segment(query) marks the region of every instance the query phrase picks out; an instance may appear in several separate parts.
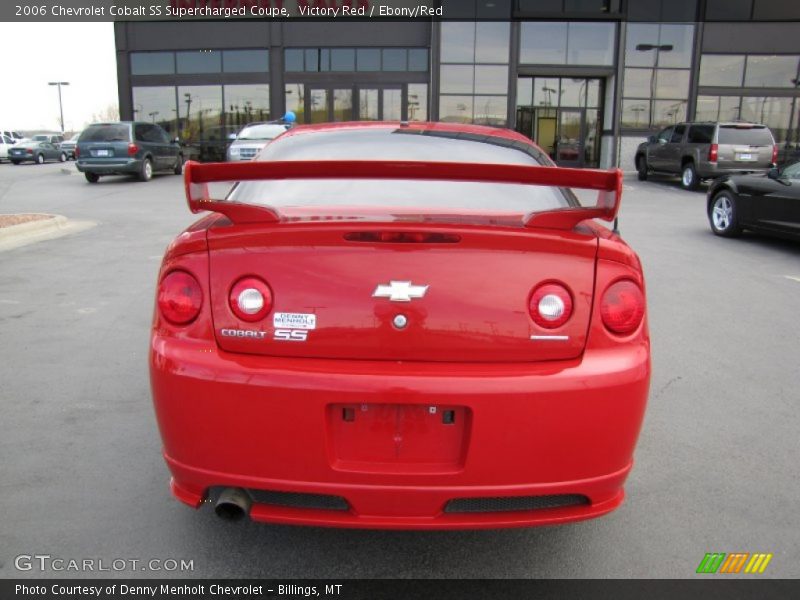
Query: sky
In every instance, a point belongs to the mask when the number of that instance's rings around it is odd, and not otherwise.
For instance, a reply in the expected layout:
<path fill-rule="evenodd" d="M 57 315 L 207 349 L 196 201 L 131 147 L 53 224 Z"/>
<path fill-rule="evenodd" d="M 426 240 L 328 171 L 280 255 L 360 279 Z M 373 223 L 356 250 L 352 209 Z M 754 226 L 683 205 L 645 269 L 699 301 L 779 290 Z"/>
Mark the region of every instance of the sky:
<path fill-rule="evenodd" d="M 84 23 L 79 22 L 39 23 L 0 22 L 0 37 L 3 41 L 3 55 L 0 61 L 0 129 L 12 129 L 30 132 L 43 131 L 60 131 L 59 103 L 57 87 L 47 85 L 51 81 L 68 81 L 70 85 L 61 88 L 66 131 L 78 131 L 93 120 L 92 115 L 104 111 L 109 105 L 118 106 L 116 62 L 113 26 L 112 22 Z"/>

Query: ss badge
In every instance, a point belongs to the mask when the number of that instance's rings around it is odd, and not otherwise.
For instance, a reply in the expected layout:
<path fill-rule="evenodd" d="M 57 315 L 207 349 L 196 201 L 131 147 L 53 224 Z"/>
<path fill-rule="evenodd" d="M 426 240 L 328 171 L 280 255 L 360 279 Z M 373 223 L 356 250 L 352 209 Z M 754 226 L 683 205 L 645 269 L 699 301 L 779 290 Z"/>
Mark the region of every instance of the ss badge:
<path fill-rule="evenodd" d="M 308 331 L 303 330 L 276 329 L 274 332 L 274 340 L 281 341 L 288 341 L 303 342 L 307 341 Z"/>

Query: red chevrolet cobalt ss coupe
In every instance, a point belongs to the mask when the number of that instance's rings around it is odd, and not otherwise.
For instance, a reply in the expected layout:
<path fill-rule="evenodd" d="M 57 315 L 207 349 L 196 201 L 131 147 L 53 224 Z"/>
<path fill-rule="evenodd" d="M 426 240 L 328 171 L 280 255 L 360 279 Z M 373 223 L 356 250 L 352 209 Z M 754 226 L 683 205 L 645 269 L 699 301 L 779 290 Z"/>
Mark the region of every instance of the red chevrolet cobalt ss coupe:
<path fill-rule="evenodd" d="M 174 496 L 193 508 L 210 501 L 220 516 L 278 523 L 365 528 L 434 529 L 514 527 L 565 523 L 604 515 L 621 505 L 648 394 L 651 362 L 643 275 L 639 258 L 618 235 L 593 219 L 614 220 L 621 196 L 621 172 L 557 168 L 531 141 L 509 130 L 453 124 L 347 123 L 294 128 L 276 139 L 253 162 L 185 165 L 186 194 L 192 212 L 211 211 L 170 244 L 160 270 L 150 352 L 152 392 Z M 582 207 L 569 188 L 597 189 L 597 203 Z"/>

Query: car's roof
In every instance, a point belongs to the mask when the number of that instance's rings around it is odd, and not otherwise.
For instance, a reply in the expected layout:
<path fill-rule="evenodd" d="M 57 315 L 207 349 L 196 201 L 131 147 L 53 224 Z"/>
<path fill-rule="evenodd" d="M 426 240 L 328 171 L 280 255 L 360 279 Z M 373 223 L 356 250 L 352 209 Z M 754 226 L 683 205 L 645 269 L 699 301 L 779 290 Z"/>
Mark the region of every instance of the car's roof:
<path fill-rule="evenodd" d="M 533 141 L 521 134 L 509 129 L 469 124 L 437 122 L 372 121 L 350 121 L 352 122 L 329 123 L 306 125 L 298 125 L 288 130 L 282 137 L 329 131 L 368 129 L 380 129 L 395 130 L 399 128 L 406 128 L 412 131 L 425 131 L 455 133 L 460 133 L 507 139 L 517 141 L 536 146 Z"/>

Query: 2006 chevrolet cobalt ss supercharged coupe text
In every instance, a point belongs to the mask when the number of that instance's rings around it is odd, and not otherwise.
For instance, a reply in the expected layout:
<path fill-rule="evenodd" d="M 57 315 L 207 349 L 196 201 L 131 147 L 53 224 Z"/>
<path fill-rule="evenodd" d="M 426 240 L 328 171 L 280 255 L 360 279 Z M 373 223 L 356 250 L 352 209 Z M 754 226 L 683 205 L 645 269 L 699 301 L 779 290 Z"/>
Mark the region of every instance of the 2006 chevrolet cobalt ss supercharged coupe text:
<path fill-rule="evenodd" d="M 186 193 L 192 211 L 212 211 L 173 240 L 161 265 L 150 351 L 152 392 L 174 496 L 193 507 L 210 500 L 222 516 L 283 523 L 382 528 L 486 528 L 562 523 L 599 516 L 620 506 L 646 404 L 650 374 L 650 354 L 642 270 L 638 257 L 617 235 L 591 219 L 615 219 L 621 194 L 621 172 L 561 169 L 527 139 L 509 130 L 447 124 L 354 123 L 294 128 L 274 141 L 252 163 L 186 164 Z M 582 208 L 568 187 L 598 189 L 597 205 Z M 224 200 L 214 200 L 208 191 L 223 181 L 237 182 Z"/>

